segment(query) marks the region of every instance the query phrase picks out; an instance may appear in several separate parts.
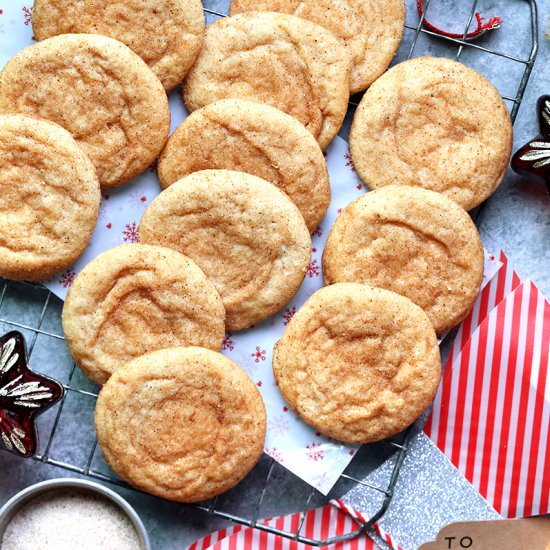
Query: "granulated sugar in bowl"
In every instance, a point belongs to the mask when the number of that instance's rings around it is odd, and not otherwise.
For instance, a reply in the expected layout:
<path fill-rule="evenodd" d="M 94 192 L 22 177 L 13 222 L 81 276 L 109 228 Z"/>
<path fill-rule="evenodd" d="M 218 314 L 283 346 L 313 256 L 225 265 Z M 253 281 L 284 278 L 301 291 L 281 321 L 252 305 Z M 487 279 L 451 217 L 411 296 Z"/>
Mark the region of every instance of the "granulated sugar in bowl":
<path fill-rule="evenodd" d="M 113 550 L 149 550 L 149 545 L 143 525 L 131 507 L 115 493 L 103 486 L 80 480 L 53 480 L 29 488 L 11 499 L 0 512 L 0 550 L 84 550 L 95 550 L 102 548 Z"/>

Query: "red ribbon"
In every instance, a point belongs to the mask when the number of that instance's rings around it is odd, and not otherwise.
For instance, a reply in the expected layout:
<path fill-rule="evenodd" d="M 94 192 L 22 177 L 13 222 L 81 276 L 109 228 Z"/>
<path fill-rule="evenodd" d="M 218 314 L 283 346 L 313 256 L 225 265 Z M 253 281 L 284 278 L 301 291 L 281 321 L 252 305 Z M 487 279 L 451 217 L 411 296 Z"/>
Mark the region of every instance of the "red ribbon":
<path fill-rule="evenodd" d="M 476 11 L 475 16 L 477 23 L 477 28 L 473 31 L 469 32 L 464 37 L 464 33 L 454 33 L 448 32 L 437 27 L 424 19 L 423 24 L 427 29 L 438 34 L 452 38 L 461 39 L 472 39 L 480 36 L 486 32 L 500 27 L 502 20 L 501 18 L 497 16 L 493 17 L 488 20 L 482 17 L 480 13 Z M 423 0 L 417 0 L 417 4 L 419 16 L 422 16 L 423 10 Z"/>

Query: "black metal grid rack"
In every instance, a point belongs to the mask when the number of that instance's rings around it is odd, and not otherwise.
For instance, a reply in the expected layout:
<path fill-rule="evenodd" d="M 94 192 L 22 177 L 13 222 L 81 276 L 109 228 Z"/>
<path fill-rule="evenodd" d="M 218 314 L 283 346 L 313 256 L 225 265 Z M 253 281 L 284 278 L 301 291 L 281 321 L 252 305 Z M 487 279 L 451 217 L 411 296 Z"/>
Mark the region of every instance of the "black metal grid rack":
<path fill-rule="evenodd" d="M 348 473 L 349 469 L 342 475 L 331 495 L 339 495 L 355 484 L 361 484 L 381 501 L 378 511 L 365 523 L 355 520 L 356 528 L 348 534 L 328 540 L 314 540 L 302 534 L 305 512 L 301 512 L 301 519 L 297 531 L 289 532 L 259 523 L 259 512 L 276 463 L 271 458 L 265 457 L 269 462 L 265 472 L 262 490 L 257 493 L 256 513 L 245 517 L 219 509 L 217 499 L 192 506 L 211 514 L 250 527 L 256 528 L 313 546 L 322 546 L 356 538 L 365 532 L 372 532 L 373 525 L 385 512 L 393 496 L 393 492 L 412 432 L 408 430 L 398 436 L 379 444 L 384 447 L 383 452 L 393 460 L 393 468 L 385 487 L 373 486 Z M 537 6 L 535 0 L 518 0 L 528 5 L 530 13 L 531 47 L 528 58 L 522 58 L 469 41 L 466 37 L 477 8 L 478 0 L 473 0 L 462 39 L 445 37 L 422 26 L 432 0 L 426 0 L 423 12 L 416 25 L 404 25 L 413 35 L 407 58 L 414 57 L 420 36 L 427 35 L 444 44 L 448 52 L 455 52 L 454 58 L 458 61 L 466 50 L 482 55 L 499 56 L 523 67 L 516 94 L 502 97 L 510 106 L 512 120 L 515 120 L 537 54 L 538 36 Z M 64 411 L 66 398 L 71 393 L 77 393 L 95 399 L 97 395 L 94 391 L 83 389 L 74 384 L 76 366 L 73 364 L 64 386 L 65 394 L 60 404 L 56 406 L 55 415 L 45 445 L 40 453 L 34 456 L 34 460 L 103 481 L 127 487 L 121 480 L 94 467 L 94 459 L 97 449 L 97 441 L 93 442 L 84 462 L 79 464 L 72 460 L 62 461 L 52 457 L 50 453 L 53 439 Z M 37 320 L 31 324 L 25 324 L 16 319 L 0 317 L 0 323 L 16 329 L 21 329 L 31 335 L 28 347 L 28 356 L 30 361 L 39 334 L 48 339 L 63 340 L 62 334 L 42 327 L 52 298 L 51 293 L 42 288 L 43 304 Z M 0 280 L 0 308 L 3 304 L 10 282 Z M 318 494 L 315 489 L 311 489 L 302 508 L 307 510 Z M 213 16 L 223 17 L 227 15 L 204 7 L 205 12 Z M 37 286 L 28 284 L 29 290 L 36 290 Z M 349 101 L 352 108 L 358 104 L 353 101 Z"/>

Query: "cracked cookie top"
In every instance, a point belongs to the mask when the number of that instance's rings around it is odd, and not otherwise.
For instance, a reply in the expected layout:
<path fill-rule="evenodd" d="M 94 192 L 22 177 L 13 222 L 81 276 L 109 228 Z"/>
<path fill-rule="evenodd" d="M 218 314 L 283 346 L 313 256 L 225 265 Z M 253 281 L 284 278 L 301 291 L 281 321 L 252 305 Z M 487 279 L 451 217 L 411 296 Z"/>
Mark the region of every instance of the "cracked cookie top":
<path fill-rule="evenodd" d="M 122 43 L 104 36 L 87 34 L 70 34 L 53 37 L 21 50 L 5 66 L 0 75 L 0 113 L 19 113 L 51 120 L 68 130 L 95 165 L 102 187 L 113 187 L 124 183 L 144 170 L 158 156 L 168 137 L 170 118 L 167 97 L 161 83 L 141 58 Z"/>
<path fill-rule="evenodd" d="M 67 268 L 81 255 L 88 243 L 96 224 L 100 201 L 100 191 L 99 182 L 93 165 L 69 133 L 59 126 L 51 122 L 21 115 L 0 115 L 0 276 L 11 279 L 44 280 Z"/>
<path fill-rule="evenodd" d="M 34 34 L 37 40 L 43 40 L 60 34 L 79 33 L 101 34 L 119 40 L 128 46 L 145 61 L 162 82 L 166 90 L 170 91 L 182 81 L 198 55 L 202 43 L 204 31 L 204 17 L 201 0 L 105 0 L 99 1 L 57 0 L 34 0 L 32 22 Z"/>
<path fill-rule="evenodd" d="M 314 22 L 330 30 L 344 45 L 352 60 L 352 70 L 350 80 L 350 92 L 354 94 L 365 89 L 386 70 L 398 47 L 403 34 L 405 19 L 405 6 L 403 0 L 340 0 L 336 2 L 332 0 L 232 0 L 230 15 L 251 11 L 268 11 L 292 14 Z"/>
<path fill-rule="evenodd" d="M 192 113 L 171 136 L 159 160 L 158 173 L 161 185 L 165 188 L 190 173 L 207 169 L 227 169 L 250 173 L 274 184 L 287 194 L 300 210 L 310 231 L 314 231 L 322 219 L 330 202 L 330 188 L 327 167 L 322 151 L 314 138 L 296 119 L 270 106 L 238 99 L 216 101 Z"/>
<path fill-rule="evenodd" d="M 323 254 L 323 274 L 327 284 L 339 282 L 357 282 L 391 290 L 409 298 L 426 312 L 439 335 L 457 324 L 465 317 L 475 301 L 482 281 L 484 262 L 483 248 L 477 229 L 466 211 L 442 194 L 416 187 L 391 185 L 367 193 L 347 206 L 335 222 L 329 234 Z"/>
<path fill-rule="evenodd" d="M 421 57 L 395 65 L 376 81 L 365 94 L 356 111 L 350 134 L 350 147 L 354 163 L 359 175 L 371 189 L 391 184 L 420 186 L 444 194 L 468 210 L 479 204 L 495 191 L 503 178 L 510 158 L 512 143 L 512 126 L 508 111 L 499 93 L 488 80 L 463 64 L 445 58 Z"/>
<path fill-rule="evenodd" d="M 246 173 L 226 170 L 206 170 L 195 172 L 173 184 L 155 198 L 144 214 L 139 227 L 141 242 L 173 248 L 193 259 L 220 292 L 226 311 L 226 325 L 229 330 L 245 329 L 274 314 L 294 296 L 304 279 L 311 256 L 311 240 L 307 227 L 299 210 L 287 196 L 275 186 L 255 176 Z"/>
<path fill-rule="evenodd" d="M 219 353 L 196 347 L 173 347 L 146 354 L 131 361 L 112 376 L 100 392 L 95 413 L 95 424 L 100 447 L 109 465 L 133 486 L 160 497 L 182 502 L 194 502 L 208 499 L 228 490 L 241 481 L 260 459 L 263 449 L 266 427 L 266 413 L 262 399 L 254 383 L 239 366 Z"/>
<path fill-rule="evenodd" d="M 289 404 L 306 422 L 325 434 L 338 440 L 353 443 L 367 443 L 384 439 L 401 431 L 414 422 L 433 400 L 440 378 L 440 358 L 436 335 L 426 314 L 408 299 L 389 291 L 354 283 L 339 283 L 321 289 L 311 296 L 288 324 L 281 339 L 274 348 L 273 369 L 278 387 Z"/>
<path fill-rule="evenodd" d="M 75 278 L 65 301 L 62 315 L 63 329 L 67 344 L 76 362 L 87 376 L 96 383 L 104 383 L 111 374 L 130 360 L 145 353 L 166 347 L 196 345 L 220 351 L 224 336 L 224 309 L 219 294 L 194 262 L 175 251 L 161 247 L 138 244 L 129 244 L 113 248 L 95 258 Z"/>
<path fill-rule="evenodd" d="M 349 95 L 349 80 L 351 61 L 345 48 L 337 38 L 325 28 L 293 15 L 265 12 L 251 12 L 218 20 L 207 28 L 203 47 L 195 64 L 184 82 L 184 98 L 187 108 L 192 111 L 220 99 L 235 98 L 251 100 L 271 105 L 297 118 L 317 139 L 322 148 L 326 147 L 337 133 L 345 117 Z"/>

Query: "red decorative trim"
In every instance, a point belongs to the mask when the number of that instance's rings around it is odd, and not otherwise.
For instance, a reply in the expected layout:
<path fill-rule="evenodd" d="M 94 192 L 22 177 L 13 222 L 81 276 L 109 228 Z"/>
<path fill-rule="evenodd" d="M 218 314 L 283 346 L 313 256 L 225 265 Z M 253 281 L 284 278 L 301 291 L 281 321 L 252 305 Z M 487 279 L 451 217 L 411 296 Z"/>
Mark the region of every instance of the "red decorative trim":
<path fill-rule="evenodd" d="M 482 17 L 480 13 L 476 11 L 475 16 L 477 23 L 477 29 L 466 34 L 466 36 L 462 33 L 452 33 L 441 29 L 432 24 L 424 18 L 423 24 L 425 28 L 440 35 L 458 39 L 472 39 L 480 36 L 486 32 L 491 30 L 498 29 L 502 23 L 502 19 L 497 16 L 493 17 L 488 20 Z M 423 5 L 423 0 L 417 0 L 418 13 L 421 18 L 424 10 Z"/>

